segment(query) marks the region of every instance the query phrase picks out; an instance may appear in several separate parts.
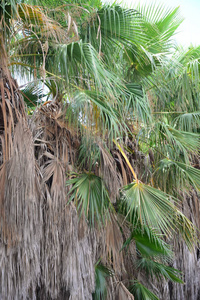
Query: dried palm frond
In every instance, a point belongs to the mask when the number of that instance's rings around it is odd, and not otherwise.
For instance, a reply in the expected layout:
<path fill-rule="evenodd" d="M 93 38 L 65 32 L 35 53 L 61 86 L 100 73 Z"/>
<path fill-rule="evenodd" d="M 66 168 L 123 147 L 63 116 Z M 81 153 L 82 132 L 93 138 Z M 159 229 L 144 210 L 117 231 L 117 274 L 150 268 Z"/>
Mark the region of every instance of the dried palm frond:
<path fill-rule="evenodd" d="M 21 115 L 25 119 L 25 111 L 23 101 L 18 89 L 18 86 L 15 80 L 11 78 L 10 72 L 8 68 L 8 60 L 3 41 L 3 37 L 0 30 L 0 140 L 1 138 L 0 147 L 0 152 L 2 152 L 0 162 L 4 162 L 10 158 L 12 145 L 13 133 L 14 127 L 19 120 Z"/>
<path fill-rule="evenodd" d="M 136 299 L 134 297 L 125 286 L 121 281 L 117 286 L 116 299 L 121 300 L 132 300 Z"/>
<path fill-rule="evenodd" d="M 111 200 L 111 202 L 116 202 L 117 197 L 119 192 L 120 187 L 123 185 L 121 176 L 117 169 L 117 166 L 115 161 L 111 154 L 102 143 L 98 143 L 101 155 L 100 171 L 108 189 Z"/>
<path fill-rule="evenodd" d="M 105 261 L 112 267 L 117 275 L 121 276 L 125 269 L 124 267 L 123 256 L 121 250 L 123 246 L 123 239 L 122 234 L 119 227 L 116 216 L 113 214 L 111 214 L 111 218 L 107 222 L 103 239 L 103 243 L 102 256 Z"/>
<path fill-rule="evenodd" d="M 74 41 L 78 39 L 78 32 L 74 30 L 73 31 L 74 23 L 76 27 L 74 20 L 71 24 L 70 20 L 71 16 L 68 12 L 68 32 L 63 28 L 60 23 L 56 22 L 53 18 L 48 17 L 49 12 L 48 9 L 40 6 L 35 6 L 22 3 L 23 4 L 18 4 L 17 8 L 18 18 L 18 23 L 16 24 L 20 29 L 20 23 L 23 23 L 27 31 L 25 36 L 28 36 L 28 32 L 33 30 L 37 33 L 37 32 L 41 34 L 41 40 L 46 39 L 46 41 L 43 45 L 43 51 L 47 53 L 48 49 L 48 39 L 53 40 L 58 43 L 66 42 L 70 42 Z M 76 37 L 76 39 L 68 34 L 71 30 Z"/>
<path fill-rule="evenodd" d="M 22 118 L 17 124 L 15 128 L 13 145 L 9 160 L 4 163 L 1 168 L 0 173 L 1 197 L 0 202 L 1 219 L 0 236 L 1 241 L 0 248 L 1 257 L 0 264 L 0 299 L 8 299 L 7 296 L 11 299 L 27 299 L 29 293 L 32 294 L 32 299 L 36 299 L 34 295 L 37 284 L 37 280 L 40 274 L 40 242 L 42 234 L 42 214 L 41 199 L 42 195 L 39 183 L 39 179 L 35 169 L 35 162 L 32 135 L 25 122 Z"/>
<path fill-rule="evenodd" d="M 92 299 L 92 294 L 95 287 L 94 266 L 95 262 L 95 239 L 93 240 L 89 229 L 83 218 L 79 220 L 76 209 L 72 203 L 67 206 L 68 198 L 67 194 L 68 190 L 66 187 L 66 173 L 74 163 L 77 144 L 74 142 L 78 139 L 68 127 L 65 117 L 64 110 L 61 109 L 60 104 L 53 103 L 46 105 L 35 111 L 31 125 L 35 139 L 35 152 L 42 175 L 44 198 L 43 208 L 44 232 L 45 237 L 41 242 L 41 261 L 43 262 L 41 268 L 41 278 L 40 285 L 44 288 L 43 298 L 47 299 L 49 294 L 53 299 L 59 297 L 61 291 L 61 287 L 70 295 L 70 299 Z"/>

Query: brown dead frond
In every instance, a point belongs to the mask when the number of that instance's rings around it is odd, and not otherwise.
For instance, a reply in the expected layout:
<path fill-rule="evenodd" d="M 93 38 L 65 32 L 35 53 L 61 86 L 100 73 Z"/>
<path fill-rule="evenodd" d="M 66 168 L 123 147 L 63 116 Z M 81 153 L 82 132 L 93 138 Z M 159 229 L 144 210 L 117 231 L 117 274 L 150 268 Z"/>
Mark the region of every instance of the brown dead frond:
<path fill-rule="evenodd" d="M 74 40 L 74 36 L 70 38 L 69 31 L 70 30 L 67 31 L 57 22 L 52 18 L 48 16 L 48 10 L 41 7 L 40 6 L 30 5 L 24 3 L 22 4 L 18 4 L 18 10 L 17 8 L 18 16 L 18 21 L 17 25 L 19 29 L 21 28 L 20 23 L 23 23 L 23 26 L 25 26 L 27 30 L 31 32 L 31 31 L 34 27 L 34 32 L 38 30 L 41 36 L 41 40 L 45 39 L 47 41 L 50 39 L 51 42 L 52 40 L 57 43 L 62 43 L 71 42 Z M 44 51 L 46 52 L 49 50 L 45 47 L 48 43 L 44 44 Z M 76 39 L 78 39 L 78 36 L 76 32 L 75 33 Z M 69 24 L 71 23 L 68 20 Z"/>
<path fill-rule="evenodd" d="M 0 50 L 1 48 L 0 55 L 0 132 L 1 140 L 0 147 L 0 152 L 2 152 L 2 162 L 4 162 L 10 158 L 12 143 L 13 134 L 14 128 L 17 123 L 21 117 L 25 118 L 25 113 L 24 104 L 21 96 L 18 91 L 18 87 L 16 81 L 12 78 L 8 69 L 8 60 L 5 49 L 3 41 L 3 37 L 0 33 Z"/>
<path fill-rule="evenodd" d="M 61 286 L 70 293 L 71 299 L 92 299 L 92 292 L 94 291 L 95 283 L 94 269 L 95 259 L 93 252 L 93 241 L 91 237 L 89 229 L 84 219 L 79 220 L 76 209 L 72 203 L 67 206 L 68 198 L 68 191 L 66 187 L 66 173 L 74 163 L 76 152 L 77 150 L 73 139 L 77 139 L 68 128 L 65 118 L 65 113 L 60 104 L 55 103 L 51 103 L 42 107 L 36 111 L 30 123 L 35 139 L 35 156 L 39 158 L 37 161 L 42 174 L 42 183 L 44 195 L 43 211 L 44 229 L 44 234 L 45 238 L 41 241 L 41 257 L 42 265 L 41 270 L 42 274 L 41 279 L 41 285 L 45 287 L 46 295 L 48 294 L 54 299 L 59 297 Z"/>
<path fill-rule="evenodd" d="M 122 282 L 119 282 L 116 289 L 117 290 L 116 293 L 116 299 L 119 300 L 134 300 L 134 297 L 128 290 Z"/>
<path fill-rule="evenodd" d="M 116 215 L 112 214 L 109 220 L 107 220 L 107 223 L 105 229 L 105 239 L 103 242 L 103 246 L 105 247 L 103 250 L 103 256 L 104 260 L 108 262 L 108 263 L 114 270 L 116 274 L 121 276 L 124 271 L 124 267 L 123 256 L 121 250 L 123 246 L 123 238 L 116 217 Z"/>
<path fill-rule="evenodd" d="M 98 145 L 101 153 L 100 170 L 101 175 L 105 182 L 108 189 L 111 201 L 114 202 L 116 201 L 119 191 L 119 190 L 122 186 L 122 179 L 120 174 L 118 170 L 117 171 L 117 166 L 115 161 L 111 154 L 108 151 L 104 146 L 103 144 L 99 142 Z"/>
<path fill-rule="evenodd" d="M 33 292 L 37 285 L 37 279 L 40 273 L 40 242 L 42 231 L 42 221 L 41 192 L 35 168 L 35 162 L 32 135 L 24 119 L 20 119 L 15 127 L 13 141 L 13 147 L 9 158 L 2 166 L 0 172 L 0 186 L 1 190 L 0 197 L 0 212 L 1 216 L 0 239 L 1 239 L 0 250 L 1 257 L 0 264 L 0 274 L 1 282 L 0 291 L 1 299 L 12 299 L 16 298 L 21 299 L 26 299 L 30 291 L 32 285 Z"/>
<path fill-rule="evenodd" d="M 42 107 L 38 110 L 37 110 L 32 120 L 31 124 L 35 138 L 35 142 L 37 145 L 37 155 L 41 162 L 40 161 L 41 166 L 49 160 L 50 156 L 53 160 L 55 159 L 61 162 L 66 172 L 71 171 L 71 168 L 74 164 L 77 151 L 79 147 L 79 143 L 77 135 L 68 125 L 66 121 L 65 114 L 65 109 L 62 109 L 62 105 L 57 103 L 51 103 Z"/>

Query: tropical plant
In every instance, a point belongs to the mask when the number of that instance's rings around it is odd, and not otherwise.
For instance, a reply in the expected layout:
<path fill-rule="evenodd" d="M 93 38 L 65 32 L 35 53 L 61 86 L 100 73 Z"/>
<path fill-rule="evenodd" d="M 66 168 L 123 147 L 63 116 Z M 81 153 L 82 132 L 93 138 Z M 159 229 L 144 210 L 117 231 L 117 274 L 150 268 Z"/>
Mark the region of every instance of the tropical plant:
<path fill-rule="evenodd" d="M 175 238 L 184 240 L 190 250 L 197 244 L 196 226 L 182 213 L 181 206 L 184 195 L 194 189 L 199 191 L 200 173 L 196 166 L 199 148 L 199 48 L 191 49 L 185 53 L 179 49 L 169 58 L 173 43 L 173 34 L 182 21 L 177 8 L 170 10 L 156 6 L 133 9 L 124 8 L 117 4 L 108 5 L 96 0 L 87 1 L 45 0 L 17 2 L 10 0 L 0 5 L 1 26 L 0 35 L 0 198 L 1 224 L 0 231 L 2 256 L 0 266 L 0 299 L 117 299 L 154 299 L 159 299 L 149 288 L 151 280 L 169 280 L 183 284 L 180 272 L 173 267 L 173 254 L 171 240 Z M 10 71 L 27 81 L 20 89 L 11 75 Z"/>

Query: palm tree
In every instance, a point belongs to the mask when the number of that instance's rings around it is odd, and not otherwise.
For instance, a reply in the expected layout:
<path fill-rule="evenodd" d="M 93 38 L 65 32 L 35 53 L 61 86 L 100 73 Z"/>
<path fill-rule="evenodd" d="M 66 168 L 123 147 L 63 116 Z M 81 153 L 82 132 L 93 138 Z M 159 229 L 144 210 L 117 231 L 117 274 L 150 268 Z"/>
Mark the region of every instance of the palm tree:
<path fill-rule="evenodd" d="M 169 241 L 178 233 L 191 250 L 197 239 L 195 226 L 182 214 L 180 190 L 186 192 L 193 188 L 199 189 L 199 171 L 192 164 L 198 157 L 199 138 L 198 131 L 198 112 L 193 112 L 193 122 L 186 126 L 177 112 L 178 105 L 171 109 L 173 100 L 162 99 L 168 92 L 160 94 L 160 89 L 169 89 L 178 100 L 183 90 L 184 72 L 191 66 L 195 76 L 189 75 L 188 81 L 191 88 L 190 101 L 194 101 L 198 78 L 189 55 L 170 61 L 166 56 L 172 46 L 170 40 L 181 21 L 178 14 L 178 9 L 172 10 L 159 9 L 160 13 L 154 9 L 125 9 L 117 5 L 104 5 L 99 1 L 84 1 L 80 4 L 73 1 L 46 1 L 7 3 L 1 6 L 1 18 L 5 33 L 1 35 L 1 74 L 0 147 L 2 155 L 0 159 L 1 211 L 1 282 L 0 295 L 2 299 L 117 299 L 152 299 L 159 299 L 152 292 L 151 280 L 166 279 L 181 283 L 179 271 L 169 266 L 174 258 Z M 12 67 L 13 74 L 20 71 L 21 76 L 31 76 L 30 82 L 20 90 L 8 71 L 8 66 Z M 181 75 L 180 88 L 170 90 L 170 81 Z M 169 78 L 160 76 L 165 69 L 169 70 Z M 28 115 L 24 106 L 24 101 L 28 107 Z"/>

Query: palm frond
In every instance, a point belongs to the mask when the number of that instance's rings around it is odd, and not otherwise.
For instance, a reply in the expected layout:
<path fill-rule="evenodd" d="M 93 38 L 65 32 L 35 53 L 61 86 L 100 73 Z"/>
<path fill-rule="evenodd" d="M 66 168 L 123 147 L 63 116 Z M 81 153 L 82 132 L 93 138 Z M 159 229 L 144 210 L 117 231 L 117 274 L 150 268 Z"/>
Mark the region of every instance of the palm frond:
<path fill-rule="evenodd" d="M 177 231 L 182 237 L 190 250 L 193 248 L 196 243 L 197 239 L 197 233 L 195 227 L 190 220 L 185 217 L 175 204 L 178 204 L 178 200 L 160 190 L 144 184 L 144 183 L 133 181 L 132 183 L 122 188 L 122 196 L 121 200 L 122 210 L 129 222 L 131 222 L 134 226 L 140 223 L 142 227 L 147 226 L 151 228 L 155 228 L 159 233 L 163 233 L 168 236 Z"/>
<path fill-rule="evenodd" d="M 84 173 L 80 174 L 74 174 L 74 178 L 67 180 L 67 186 L 73 185 L 70 191 L 71 196 L 69 202 L 73 200 L 75 204 L 80 215 L 84 214 L 88 221 L 90 225 L 94 226 L 96 221 L 100 224 L 105 223 L 105 220 L 109 217 L 110 213 L 109 214 L 110 201 L 108 193 L 101 178 L 90 173 Z"/>
<path fill-rule="evenodd" d="M 104 179 L 105 185 L 108 190 L 110 196 L 111 202 L 116 202 L 116 199 L 119 193 L 119 190 L 122 185 L 122 180 L 120 175 L 117 169 L 117 165 L 107 145 L 102 141 L 100 136 L 96 134 L 95 136 L 87 136 L 82 138 L 79 154 L 78 163 L 79 167 L 92 171 L 97 175 L 100 175 Z"/>
<path fill-rule="evenodd" d="M 164 159 L 159 162 L 159 165 L 155 171 L 155 177 L 158 183 L 159 187 L 170 192 L 174 189 L 179 195 L 180 190 L 181 191 L 187 191 L 190 187 L 191 189 L 191 184 L 199 193 L 200 189 L 200 170 L 199 170 L 195 168 L 190 165 L 187 165 L 181 162 L 178 162 L 167 159 Z"/>
<path fill-rule="evenodd" d="M 189 166 L 185 164 L 180 162 L 176 162 L 177 165 L 185 175 L 190 182 L 197 190 L 198 191 L 200 191 L 200 170 L 193 167 L 189 165 Z"/>
<path fill-rule="evenodd" d="M 200 112 L 190 112 L 182 114 L 176 118 L 175 119 L 174 121 L 175 125 L 178 129 L 183 131 L 194 132 L 198 130 L 200 126 Z"/>
<path fill-rule="evenodd" d="M 178 211 L 176 222 L 176 226 L 180 235 L 186 244 L 189 250 L 192 251 L 197 243 L 198 239 L 197 238 L 197 230 L 194 225 L 182 212 Z"/>
<path fill-rule="evenodd" d="M 84 130 L 91 136 L 95 134 L 106 137 L 105 135 L 109 136 L 110 141 L 117 136 L 121 135 L 122 129 L 119 112 L 113 107 L 112 99 L 111 99 L 104 93 L 96 92 L 95 90 L 91 91 L 87 90 L 83 90 L 81 91 L 77 91 L 73 94 L 73 98 L 70 99 L 70 104 L 72 108 L 73 117 L 75 114 L 82 125 Z M 69 111 L 68 114 L 68 118 L 71 118 L 73 121 L 73 118 L 69 116 Z"/>
<path fill-rule="evenodd" d="M 110 276 L 112 276 L 112 271 L 100 263 L 97 263 L 95 266 L 95 291 L 93 294 L 93 300 L 102 300 L 106 299 L 107 291 L 107 285 L 106 278 Z"/>
<path fill-rule="evenodd" d="M 68 83 L 69 79 L 69 76 L 74 77 L 74 80 L 80 81 L 82 76 L 82 80 L 84 80 L 85 76 L 92 76 L 93 80 L 93 85 L 97 85 L 101 91 L 102 87 L 108 87 L 108 92 L 111 96 L 109 89 L 112 89 L 113 86 L 121 86 L 115 76 L 107 70 L 104 65 L 102 60 L 99 57 L 98 53 L 91 44 L 80 41 L 81 42 L 72 43 L 68 45 L 60 45 L 58 50 L 59 52 L 58 61 L 59 67 L 61 70 L 61 72 L 65 77 Z"/>
<path fill-rule="evenodd" d="M 193 154 L 198 153 L 198 150 L 200 146 L 200 135 L 198 134 L 182 131 L 177 130 L 170 126 L 168 126 L 168 130 L 166 130 L 167 138 L 172 142 L 170 143 L 175 143 L 179 148 L 179 145 L 181 150 L 181 147 L 183 152 L 183 148 L 184 149 Z M 170 134 L 171 132 L 171 136 Z"/>
<path fill-rule="evenodd" d="M 17 15 L 17 5 L 22 1 L 20 0 L 11 0 L 9 1 L 1 1 L 0 6 L 0 15 L 1 19 L 4 18 L 5 22 L 6 23 L 2 24 L 3 26 L 8 25 L 12 17 Z M 5 34 L 9 34 L 9 31 L 7 30 L 3 33 Z"/>
<path fill-rule="evenodd" d="M 163 156 L 176 161 L 182 160 L 188 165 L 190 161 L 191 155 L 197 155 L 200 144 L 199 134 L 191 132 L 180 131 L 165 123 L 167 122 L 158 122 L 152 126 L 154 127 L 148 131 L 149 143 L 162 154 L 162 156 L 158 156 L 159 160 L 163 158 Z"/>
<path fill-rule="evenodd" d="M 131 114 L 133 114 L 135 119 L 137 119 L 145 124 L 149 124 L 147 123 L 151 121 L 151 112 L 150 105 L 144 91 L 142 90 L 141 86 L 137 85 L 138 84 L 128 83 L 130 84 L 126 84 L 126 86 L 127 90 L 125 90 L 126 94 L 125 103 L 124 107 L 125 105 L 126 111 L 125 109 L 126 119 L 127 117 L 127 113 L 130 118 L 131 118 Z"/>
<path fill-rule="evenodd" d="M 177 29 L 180 25 L 184 19 L 180 15 L 180 11 L 179 7 L 175 8 L 168 8 L 161 4 L 152 3 L 148 5 L 140 5 L 136 8 L 142 15 L 146 23 L 147 35 L 149 38 L 149 45 L 147 44 L 153 53 L 159 49 L 161 51 L 165 51 L 169 49 L 169 45 L 173 45 L 173 41 L 170 41 Z M 147 24 L 152 24 L 152 26 L 147 26 Z"/>
<path fill-rule="evenodd" d="M 151 75 L 144 79 L 144 83 L 148 86 L 152 93 L 157 99 L 155 104 L 155 108 L 157 112 L 164 112 L 172 113 L 171 118 L 176 111 L 178 115 L 184 112 L 189 113 L 200 110 L 198 98 L 199 96 L 199 67 L 200 51 L 200 47 L 192 48 L 187 51 L 181 49 L 177 49 L 170 59 L 163 58 L 160 62 L 160 67 L 157 67 Z"/>
<path fill-rule="evenodd" d="M 134 295 L 135 300 L 159 300 L 159 298 L 148 289 L 142 284 L 139 281 L 135 280 L 131 283 L 133 283 L 129 288 L 130 292 Z"/>
<path fill-rule="evenodd" d="M 46 95 L 46 94 L 43 87 L 40 86 L 35 84 L 36 83 L 32 83 L 28 84 L 24 87 L 20 89 L 20 91 L 24 98 L 25 103 L 27 104 L 28 108 L 34 109 L 41 103 L 42 103 L 44 97 L 45 99 Z"/>
<path fill-rule="evenodd" d="M 97 11 L 101 22 L 100 23 L 101 33 L 104 38 L 108 38 L 113 40 L 117 40 L 121 42 L 131 41 L 137 43 L 139 40 L 139 32 L 140 34 L 140 43 L 145 37 L 144 32 L 141 32 L 141 26 L 142 20 L 140 15 L 139 15 L 137 10 L 131 9 L 125 9 L 116 4 L 114 5 L 105 5 L 101 10 Z"/>
<path fill-rule="evenodd" d="M 180 271 L 169 266 L 167 266 L 163 264 L 148 258 L 144 257 L 137 261 L 137 267 L 139 270 L 143 270 L 146 274 L 146 275 L 152 279 L 155 276 L 159 279 L 165 278 L 178 283 L 185 283 L 178 277 L 182 274 L 181 273 Z"/>
<path fill-rule="evenodd" d="M 165 234 L 170 233 L 173 227 L 173 220 L 176 209 L 174 205 L 170 196 L 159 190 L 144 184 L 140 182 L 133 181 L 132 183 L 122 188 L 122 205 L 124 212 L 129 220 L 134 224 L 140 223 L 140 224 L 156 228 L 165 233 Z"/>
<path fill-rule="evenodd" d="M 81 168 L 86 168 L 92 171 L 94 167 L 95 169 L 95 165 L 99 165 L 101 158 L 101 154 L 100 149 L 98 145 L 98 138 L 95 139 L 95 137 L 83 137 L 82 141 L 81 142 L 80 148 L 78 161 Z M 86 155 L 87 152 L 89 152 L 89 155 Z"/>
<path fill-rule="evenodd" d="M 55 42 L 59 42 L 69 40 L 70 38 L 69 34 L 64 30 L 60 24 L 53 19 L 49 17 L 47 12 L 44 7 L 39 6 L 35 5 L 31 5 L 24 3 L 20 3 L 17 8 L 18 16 L 19 21 L 23 22 L 28 34 L 29 33 L 31 34 L 34 32 L 37 37 L 38 33 L 41 36 L 46 39 L 49 37 L 53 38 Z"/>
<path fill-rule="evenodd" d="M 131 241 L 135 241 L 136 246 L 141 255 L 150 258 L 159 257 L 169 261 L 171 257 L 172 258 L 173 254 L 172 250 L 171 250 L 169 245 L 163 240 L 163 236 L 157 233 L 156 230 L 146 226 L 141 227 L 138 223 L 138 225 L 134 227 L 130 236 L 126 241 L 123 246 L 124 247 L 129 246 L 131 242 Z"/>

